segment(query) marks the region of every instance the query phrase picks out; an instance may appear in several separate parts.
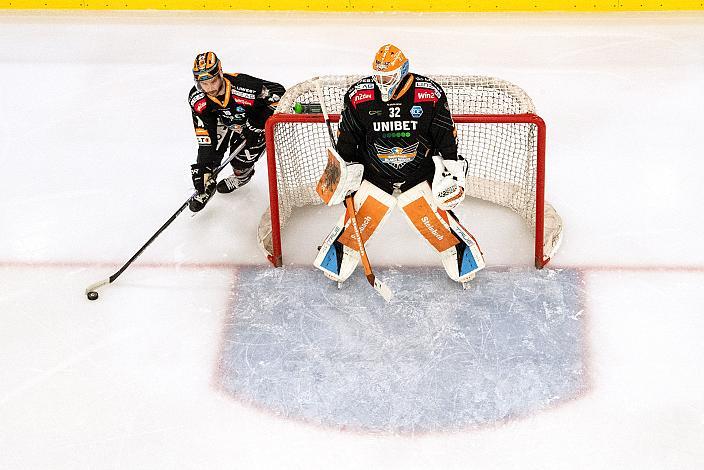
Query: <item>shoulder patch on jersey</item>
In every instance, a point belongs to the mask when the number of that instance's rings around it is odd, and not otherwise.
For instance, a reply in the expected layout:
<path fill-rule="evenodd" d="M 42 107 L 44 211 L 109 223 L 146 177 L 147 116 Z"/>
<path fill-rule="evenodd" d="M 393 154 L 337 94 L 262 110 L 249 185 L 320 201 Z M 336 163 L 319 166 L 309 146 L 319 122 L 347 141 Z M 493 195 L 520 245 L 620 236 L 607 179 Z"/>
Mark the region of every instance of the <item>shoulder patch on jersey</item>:
<path fill-rule="evenodd" d="M 354 91 L 350 96 L 350 101 L 353 107 L 357 107 L 361 103 L 368 101 L 373 101 L 375 98 L 375 91 L 372 87 L 372 89 L 362 89 Z"/>
<path fill-rule="evenodd" d="M 192 106 L 194 110 L 197 114 L 201 114 L 205 109 L 207 105 L 207 101 L 205 97 L 201 97 L 203 98 L 195 102 Z"/>
<path fill-rule="evenodd" d="M 243 87 L 233 85 L 231 92 L 231 96 L 235 103 L 240 105 L 253 106 L 255 99 L 255 94 L 250 89 Z"/>
<path fill-rule="evenodd" d="M 420 81 L 416 81 L 416 88 L 420 88 L 433 90 L 439 96 L 443 95 L 442 94 L 441 88 L 436 84 L 430 81 L 422 80 L 418 80 Z"/>
<path fill-rule="evenodd" d="M 434 91 L 425 90 L 421 89 L 415 89 L 414 103 L 426 102 L 430 102 L 437 103 L 438 97 Z"/>
<path fill-rule="evenodd" d="M 358 92 L 368 90 L 374 90 L 374 84 L 372 83 L 366 83 L 358 82 L 352 86 L 348 92 L 348 96 L 349 96 L 351 100 Z"/>
<path fill-rule="evenodd" d="M 193 107 L 195 103 L 204 98 L 205 98 L 205 93 L 201 91 L 197 91 L 199 92 L 194 93 L 193 92 L 189 98 L 189 104 Z"/>

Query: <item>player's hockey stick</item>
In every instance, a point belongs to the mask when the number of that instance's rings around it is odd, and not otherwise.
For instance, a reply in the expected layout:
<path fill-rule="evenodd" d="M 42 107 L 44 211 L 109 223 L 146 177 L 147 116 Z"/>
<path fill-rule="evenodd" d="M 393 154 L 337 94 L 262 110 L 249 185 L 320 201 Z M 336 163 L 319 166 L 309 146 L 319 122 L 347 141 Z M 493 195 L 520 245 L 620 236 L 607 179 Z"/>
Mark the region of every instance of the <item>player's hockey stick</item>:
<path fill-rule="evenodd" d="M 195 191 L 178 209 L 149 239 L 121 268 L 109 277 L 88 286 L 85 291 L 86 296 L 91 300 L 96 300 L 98 297 L 97 289 L 103 286 L 114 282 L 144 251 L 181 213 L 188 205 L 192 198 L 196 196 L 199 192 Z M 246 143 L 244 140 L 213 172 L 212 178 L 216 178 L 222 169 L 233 160 L 238 153 L 245 147 Z"/>
<path fill-rule="evenodd" d="M 359 252 L 364 269 L 366 277 L 371 286 L 383 297 L 385 301 L 389 302 L 393 296 L 393 293 L 389 287 L 380 280 L 375 277 L 369 260 L 366 251 L 357 220 L 357 214 L 355 209 L 353 196 L 347 195 L 345 199 L 347 213 L 352 225 L 358 245 Z M 332 148 L 336 148 L 336 143 L 333 131 L 324 101 L 324 97 L 320 85 L 320 81 L 316 80 L 316 87 L 319 100 L 325 123 L 327 127 Z"/>

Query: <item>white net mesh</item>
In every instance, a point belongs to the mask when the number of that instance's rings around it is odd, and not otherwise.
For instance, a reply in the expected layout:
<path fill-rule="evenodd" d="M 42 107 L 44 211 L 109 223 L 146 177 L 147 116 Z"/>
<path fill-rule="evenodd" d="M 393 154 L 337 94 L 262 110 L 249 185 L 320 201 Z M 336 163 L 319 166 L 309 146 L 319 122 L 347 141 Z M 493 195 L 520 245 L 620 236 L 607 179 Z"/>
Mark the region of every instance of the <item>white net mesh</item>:
<path fill-rule="evenodd" d="M 537 129 L 535 124 L 514 122 L 506 123 L 478 123 L 462 115 L 511 115 L 536 113 L 531 99 L 522 89 L 508 82 L 494 78 L 477 76 L 430 76 L 445 89 L 458 131 L 459 153 L 467 158 L 469 165 L 467 188 L 468 195 L 511 208 L 521 216 L 531 228 L 536 229 L 536 190 L 538 157 L 537 146 Z M 330 145 L 326 124 L 319 122 L 277 122 L 274 129 L 274 151 L 278 192 L 279 218 L 282 231 L 294 208 L 323 203 L 314 189 L 327 162 L 325 149 Z M 339 114 L 342 110 L 345 91 L 362 76 L 327 76 L 309 80 L 289 88 L 278 105 L 277 113 L 294 114 L 297 103 L 304 105 L 321 102 L 315 85 L 319 81 L 328 113 Z M 559 216 L 549 204 L 545 204 L 546 221 L 544 239 L 544 257 L 551 257 L 560 241 L 562 225 Z M 268 209 L 263 215 L 259 226 L 258 237 L 260 245 L 269 256 L 273 255 L 271 215 Z M 333 131 L 337 131 L 337 125 L 333 122 Z"/>

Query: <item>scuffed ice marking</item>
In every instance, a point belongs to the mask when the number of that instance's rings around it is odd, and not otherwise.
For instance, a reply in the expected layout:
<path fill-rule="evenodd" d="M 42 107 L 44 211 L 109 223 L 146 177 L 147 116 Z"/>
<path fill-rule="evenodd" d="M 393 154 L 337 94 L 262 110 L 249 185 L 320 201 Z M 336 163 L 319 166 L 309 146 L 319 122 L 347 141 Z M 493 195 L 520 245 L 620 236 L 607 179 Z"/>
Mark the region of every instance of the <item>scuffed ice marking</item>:
<path fill-rule="evenodd" d="M 467 292 L 448 279 L 442 270 L 427 268 L 380 270 L 379 275 L 395 291 L 395 299 L 389 305 L 373 293 L 361 275 L 355 275 L 340 289 L 313 269 L 288 267 L 283 269 L 244 268 L 241 272 L 222 358 L 225 388 L 284 417 L 309 421 L 339 429 L 360 429 L 373 432 L 408 433 L 460 429 L 518 417 L 576 395 L 584 388 L 581 288 L 579 273 L 569 270 L 513 269 L 481 272 Z"/>

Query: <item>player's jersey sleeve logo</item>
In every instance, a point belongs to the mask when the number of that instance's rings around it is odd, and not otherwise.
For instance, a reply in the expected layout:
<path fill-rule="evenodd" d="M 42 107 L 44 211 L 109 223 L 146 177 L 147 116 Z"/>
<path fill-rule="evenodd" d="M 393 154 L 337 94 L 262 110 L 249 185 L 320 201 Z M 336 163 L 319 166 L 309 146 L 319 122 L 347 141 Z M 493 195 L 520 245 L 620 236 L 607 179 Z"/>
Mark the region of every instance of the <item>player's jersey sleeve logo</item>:
<path fill-rule="evenodd" d="M 415 91 L 414 103 L 425 102 L 430 102 L 437 103 L 438 97 L 436 93 L 433 90 L 418 88 Z"/>
<path fill-rule="evenodd" d="M 211 145 L 212 142 L 207 130 L 203 128 L 195 128 L 196 138 L 199 145 Z"/>
<path fill-rule="evenodd" d="M 358 90 L 351 95 L 350 99 L 352 106 L 356 108 L 359 104 L 367 101 L 371 101 L 375 99 L 375 91 L 367 89 L 365 90 Z"/>
<path fill-rule="evenodd" d="M 386 147 L 378 144 L 374 144 L 377 152 L 377 156 L 383 163 L 388 164 L 397 169 L 401 168 L 416 157 L 419 143 L 417 141 L 416 143 L 405 147 Z"/>
<path fill-rule="evenodd" d="M 197 101 L 193 104 L 193 108 L 195 112 L 199 114 L 203 112 L 206 107 L 207 103 L 206 99 L 204 98 Z"/>

